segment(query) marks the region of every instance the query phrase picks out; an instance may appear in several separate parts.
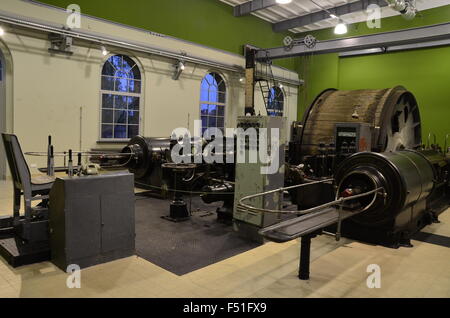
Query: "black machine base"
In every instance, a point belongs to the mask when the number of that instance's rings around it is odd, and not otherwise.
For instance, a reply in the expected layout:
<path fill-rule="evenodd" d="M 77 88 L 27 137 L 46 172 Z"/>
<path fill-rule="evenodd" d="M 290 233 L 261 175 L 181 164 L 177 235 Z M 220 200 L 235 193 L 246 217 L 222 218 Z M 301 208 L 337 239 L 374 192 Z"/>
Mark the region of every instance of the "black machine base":
<path fill-rule="evenodd" d="M 398 228 L 394 228 L 394 226 L 382 228 L 364 226 L 355 223 L 351 220 L 345 220 L 342 224 L 341 235 L 346 238 L 371 244 L 381 245 L 382 246 L 395 249 L 400 248 L 412 248 L 411 240 L 414 235 L 419 232 L 425 227 L 434 223 L 439 223 L 438 216 L 435 214 L 429 213 L 425 213 L 418 219 L 414 220 L 408 227 Z M 329 232 L 336 233 L 336 225 L 324 229 Z"/>
<path fill-rule="evenodd" d="M 49 261 L 51 257 L 49 241 L 44 241 L 32 243 L 25 243 L 20 239 L 13 235 L 0 238 L 0 255 L 6 260 L 8 264 L 15 268 L 26 265 L 47 261 Z"/>
<path fill-rule="evenodd" d="M 182 222 L 190 219 L 190 214 L 187 208 L 187 204 L 183 201 L 173 201 L 170 206 L 170 215 L 168 216 L 164 216 L 161 218 L 168 220 L 172 222 Z"/>
<path fill-rule="evenodd" d="M 238 236 L 246 240 L 260 244 L 264 244 L 268 242 L 264 237 L 259 234 L 259 230 L 262 228 L 251 224 L 234 219 L 233 222 L 233 227 Z"/>
<path fill-rule="evenodd" d="M 216 211 L 217 215 L 217 221 L 224 224 L 231 225 L 232 225 L 233 221 L 233 212 L 232 208 L 231 210 L 225 207 L 220 207 L 219 209 L 218 207 Z"/>
<path fill-rule="evenodd" d="M 11 217 L 0 217 L 0 256 L 4 258 L 8 264 L 14 268 L 26 265 L 47 261 L 51 259 L 50 245 L 48 237 L 48 221 L 37 219 L 25 225 L 25 221 L 24 217 L 20 217 L 19 224 L 14 225 L 14 219 Z M 39 209 L 34 210 L 47 215 L 47 210 Z M 23 237 L 28 237 L 28 240 L 23 239 Z"/>

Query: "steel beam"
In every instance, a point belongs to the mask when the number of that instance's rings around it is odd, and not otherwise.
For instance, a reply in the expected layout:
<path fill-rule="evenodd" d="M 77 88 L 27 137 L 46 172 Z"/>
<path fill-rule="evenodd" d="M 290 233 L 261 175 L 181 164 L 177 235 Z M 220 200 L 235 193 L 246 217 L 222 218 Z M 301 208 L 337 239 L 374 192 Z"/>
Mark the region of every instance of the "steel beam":
<path fill-rule="evenodd" d="M 234 16 L 237 17 L 248 15 L 253 12 L 260 10 L 277 5 L 276 0 L 252 0 L 236 6 L 234 8 Z"/>
<path fill-rule="evenodd" d="M 363 55 L 378 54 L 388 52 L 403 51 L 420 49 L 446 46 L 450 46 L 450 39 L 446 39 L 448 40 L 432 41 L 423 43 L 407 44 L 405 45 L 391 46 L 384 48 L 377 48 L 362 50 L 353 51 L 345 52 L 340 53 L 339 57 L 346 57 Z"/>
<path fill-rule="evenodd" d="M 424 27 L 395 31 L 364 36 L 322 41 L 318 41 L 314 47 L 309 48 L 304 45 L 298 45 L 289 50 L 284 47 L 257 50 L 256 58 L 261 61 L 267 58 L 276 59 L 313 54 L 318 54 L 335 53 L 374 48 L 383 48 L 395 46 L 444 40 L 450 38 L 450 23 L 443 23 Z"/>
<path fill-rule="evenodd" d="M 346 4 L 325 10 L 320 11 L 283 21 L 273 24 L 273 30 L 276 32 L 280 32 L 304 26 L 325 20 L 330 18 L 330 13 L 335 15 L 339 17 L 346 14 L 363 11 L 367 9 L 370 4 L 375 4 L 381 7 L 384 7 L 388 5 L 385 0 L 360 0 L 355 2 Z"/>

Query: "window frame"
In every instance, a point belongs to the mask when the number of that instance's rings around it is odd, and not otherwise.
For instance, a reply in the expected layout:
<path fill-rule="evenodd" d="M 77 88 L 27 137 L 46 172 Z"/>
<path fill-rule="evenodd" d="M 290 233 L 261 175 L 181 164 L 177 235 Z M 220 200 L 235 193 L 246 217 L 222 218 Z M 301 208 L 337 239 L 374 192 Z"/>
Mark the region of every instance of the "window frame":
<path fill-rule="evenodd" d="M 229 90 L 226 78 L 223 74 L 219 72 L 214 70 L 210 70 L 205 73 L 201 79 L 200 83 L 199 96 L 198 100 L 199 100 L 198 108 L 199 110 L 199 119 L 201 123 L 200 131 L 200 135 L 203 136 L 203 124 L 202 117 L 206 117 L 202 115 L 202 104 L 211 105 L 216 105 L 224 107 L 224 111 L 223 120 L 224 120 L 223 131 L 224 137 L 226 133 L 227 123 L 227 112 L 228 108 Z M 217 74 L 221 78 L 223 83 L 225 87 L 225 92 L 223 92 L 225 97 L 225 103 L 205 101 L 202 101 L 202 84 L 206 77 L 211 74 Z M 210 127 L 209 124 L 206 128 L 221 128 L 217 127 Z M 216 118 L 223 116 L 215 116 Z M 208 115 L 207 118 L 212 117 Z"/>
<path fill-rule="evenodd" d="M 102 134 L 103 118 L 103 110 L 111 110 L 114 112 L 115 108 L 103 108 L 103 94 L 109 94 L 114 96 L 139 97 L 139 104 L 138 108 L 139 114 L 138 135 L 142 135 L 143 129 L 143 115 L 144 82 L 144 75 L 140 66 L 137 60 L 133 57 L 127 54 L 123 53 L 111 53 L 104 59 L 102 63 L 100 69 L 100 73 L 99 106 L 99 117 L 98 121 L 99 127 L 98 131 L 99 137 L 98 142 L 103 143 L 125 143 L 129 142 L 132 138 L 103 138 Z M 134 62 L 140 73 L 140 85 L 141 85 L 139 94 L 137 93 L 114 91 L 102 89 L 103 72 L 103 68 L 112 56 L 125 56 Z M 110 124 L 114 126 L 118 124 L 113 122 L 114 123 Z M 128 123 L 124 125 L 128 128 Z M 113 135 L 114 137 L 114 130 Z"/>

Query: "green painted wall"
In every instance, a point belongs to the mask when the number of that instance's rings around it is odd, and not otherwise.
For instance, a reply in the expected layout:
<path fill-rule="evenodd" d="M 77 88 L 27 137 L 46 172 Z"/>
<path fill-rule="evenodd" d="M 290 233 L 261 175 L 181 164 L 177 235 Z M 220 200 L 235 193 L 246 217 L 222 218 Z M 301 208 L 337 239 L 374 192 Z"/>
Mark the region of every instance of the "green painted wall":
<path fill-rule="evenodd" d="M 296 66 L 301 78 L 305 79 L 306 83 L 305 87 L 301 88 L 299 102 L 299 118 L 301 118 L 305 109 L 322 90 L 329 88 L 335 88 L 347 90 L 358 89 L 379 89 L 403 85 L 412 92 L 418 100 L 422 116 L 424 143 L 429 132 L 433 132 L 437 135 L 439 143 L 443 146 L 445 136 L 450 130 L 450 47 L 442 47 L 384 54 L 341 58 L 336 54 L 317 55 L 301 58 Z M 450 5 L 442 7 L 424 11 L 414 21 L 407 21 L 399 16 L 383 19 L 381 29 L 374 30 L 367 27 L 366 23 L 360 23 L 349 26 L 349 33 L 344 37 L 362 35 L 447 22 L 450 22 Z M 311 33 L 321 40 L 336 38 L 332 28 Z"/>
<path fill-rule="evenodd" d="M 128 1 L 118 0 L 41 0 L 40 2 L 64 8 L 73 3 L 80 5 L 82 13 L 171 36 L 208 46 L 243 55 L 243 45 L 250 44 L 263 48 L 281 46 L 285 36 L 292 33 L 274 33 L 270 23 L 253 16 L 249 16 L 237 18 L 233 16 L 233 7 L 216 0 L 132 0 Z M 278 61 L 275 64 L 295 70 L 295 59 L 291 58 Z"/>

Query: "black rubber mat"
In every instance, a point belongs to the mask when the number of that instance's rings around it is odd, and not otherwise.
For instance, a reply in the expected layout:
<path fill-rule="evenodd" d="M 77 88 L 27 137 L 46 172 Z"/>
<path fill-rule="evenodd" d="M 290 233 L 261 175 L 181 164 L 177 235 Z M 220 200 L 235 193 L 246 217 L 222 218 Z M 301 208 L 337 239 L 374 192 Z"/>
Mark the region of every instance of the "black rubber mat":
<path fill-rule="evenodd" d="M 234 232 L 232 226 L 216 222 L 217 216 L 214 212 L 219 205 L 204 205 L 199 197 L 193 197 L 192 202 L 192 216 L 190 220 L 178 223 L 174 223 L 161 218 L 169 213 L 169 201 L 139 196 L 136 202 L 136 251 L 138 256 L 179 276 L 186 274 L 247 251 L 259 246 L 259 244 L 242 239 Z M 190 203 L 187 198 L 188 208 Z"/>
<path fill-rule="evenodd" d="M 415 240 L 445 247 L 449 247 L 450 249 L 450 237 L 435 234 L 424 232 L 420 232 L 416 234 L 415 234 L 412 239 Z"/>

